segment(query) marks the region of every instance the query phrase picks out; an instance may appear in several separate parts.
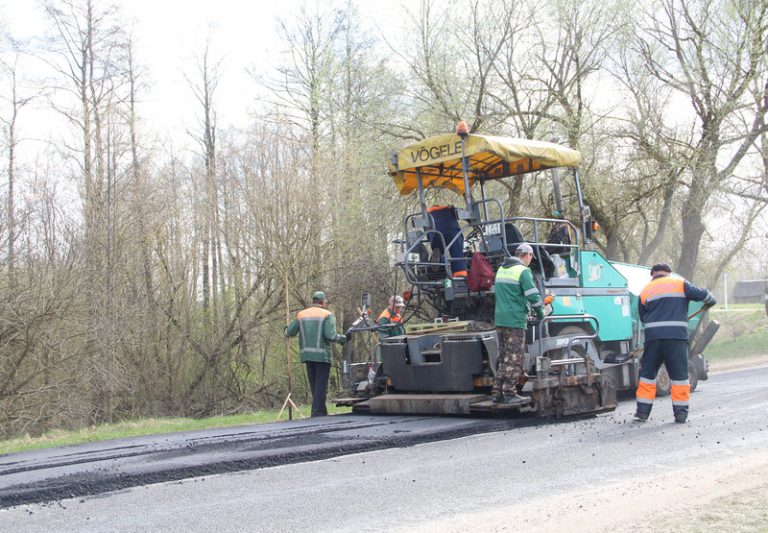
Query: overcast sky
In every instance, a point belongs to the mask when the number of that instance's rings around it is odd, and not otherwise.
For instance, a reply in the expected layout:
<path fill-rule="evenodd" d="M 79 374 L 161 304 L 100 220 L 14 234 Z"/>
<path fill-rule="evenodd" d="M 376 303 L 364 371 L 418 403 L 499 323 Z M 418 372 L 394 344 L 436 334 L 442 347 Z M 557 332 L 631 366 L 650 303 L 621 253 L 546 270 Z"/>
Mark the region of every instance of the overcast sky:
<path fill-rule="evenodd" d="M 198 112 L 185 73 L 194 79 L 195 69 L 194 57 L 201 54 L 210 28 L 212 28 L 212 57 L 222 58 L 222 73 L 216 96 L 219 127 L 247 125 L 247 117 L 242 111 L 253 107 L 259 89 L 245 69 L 270 70 L 284 43 L 279 39 L 277 17 L 288 19 L 303 3 L 299 0 L 261 1 L 228 0 L 114 0 L 124 14 L 127 28 L 133 20 L 137 59 L 145 68 L 150 89 L 143 96 L 142 114 L 151 130 L 161 135 L 171 133 L 176 137 L 195 125 Z M 36 0 L 0 0 L 0 21 L 8 32 L 17 39 L 43 36 L 48 26 L 43 12 Z M 394 18 L 393 11 L 401 12 L 403 3 L 417 5 L 417 0 L 359 2 L 362 16 L 366 19 L 366 24 L 376 28 Z"/>

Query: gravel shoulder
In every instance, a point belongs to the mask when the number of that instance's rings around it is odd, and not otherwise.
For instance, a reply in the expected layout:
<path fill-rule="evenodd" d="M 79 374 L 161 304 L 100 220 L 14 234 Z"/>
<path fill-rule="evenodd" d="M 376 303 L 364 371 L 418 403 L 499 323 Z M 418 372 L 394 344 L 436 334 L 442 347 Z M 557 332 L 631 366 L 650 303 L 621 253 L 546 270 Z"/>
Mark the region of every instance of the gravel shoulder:
<path fill-rule="evenodd" d="M 706 468 L 696 467 L 658 472 L 591 490 L 575 490 L 569 495 L 559 495 L 557 499 L 543 498 L 486 512 L 452 517 L 423 525 L 419 530 L 439 532 L 468 531 L 481 522 L 485 531 L 506 531 L 510 529 L 510 517 L 522 517 L 519 525 L 530 527 L 542 532 L 558 532 L 570 530 L 608 531 L 631 530 L 641 532 L 674 531 L 718 532 L 727 531 L 768 531 L 768 450 L 757 450 L 751 454 L 739 457 L 725 457 Z M 768 366 L 768 355 L 711 363 L 710 372 L 716 373 Z"/>
<path fill-rule="evenodd" d="M 718 532 L 727 531 L 768 531 L 768 451 L 762 450 L 748 456 L 722 460 L 705 469 L 698 467 L 675 470 L 637 477 L 591 490 L 574 490 L 570 495 L 560 495 L 556 498 L 543 498 L 475 514 L 466 514 L 420 525 L 419 530 L 430 532 L 456 532 L 473 530 L 479 524 L 483 524 L 483 531 L 510 531 L 510 517 L 519 517 L 515 529 L 534 529 L 539 532 L 583 531 L 636 531 L 641 532 L 674 531 Z"/>
<path fill-rule="evenodd" d="M 710 372 L 712 373 L 736 370 L 748 368 L 754 368 L 768 366 L 768 354 L 763 355 L 741 358 L 734 360 L 715 361 L 710 363 Z"/>

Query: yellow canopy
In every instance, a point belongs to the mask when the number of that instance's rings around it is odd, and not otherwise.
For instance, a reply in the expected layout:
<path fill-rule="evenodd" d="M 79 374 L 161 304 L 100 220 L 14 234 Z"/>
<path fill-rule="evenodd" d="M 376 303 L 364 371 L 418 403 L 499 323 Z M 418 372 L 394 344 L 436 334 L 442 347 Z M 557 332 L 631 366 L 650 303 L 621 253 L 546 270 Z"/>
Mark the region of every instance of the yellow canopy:
<path fill-rule="evenodd" d="M 578 166 L 581 161 L 581 152 L 549 142 L 532 140 L 470 134 L 466 139 L 466 154 L 469 158 L 469 179 L 470 187 L 480 180 L 497 179 L 550 168 Z M 390 163 L 389 171 L 401 195 L 407 195 L 418 189 L 416 169 L 420 169 L 424 187 L 444 187 L 461 194 L 465 193 L 461 162 L 462 154 L 462 141 L 458 134 L 446 134 L 429 138 L 400 150 Z"/>

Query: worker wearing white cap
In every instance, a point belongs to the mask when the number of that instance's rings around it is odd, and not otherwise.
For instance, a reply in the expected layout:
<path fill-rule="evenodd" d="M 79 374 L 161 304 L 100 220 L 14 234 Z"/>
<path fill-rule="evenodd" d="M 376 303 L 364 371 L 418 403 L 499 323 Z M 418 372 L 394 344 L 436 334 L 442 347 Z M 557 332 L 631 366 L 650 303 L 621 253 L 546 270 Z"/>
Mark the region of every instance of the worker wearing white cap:
<path fill-rule="evenodd" d="M 377 334 L 380 339 L 398 335 L 405 335 L 405 330 L 402 322 L 403 320 L 402 313 L 405 307 L 404 299 L 401 296 L 395 295 L 389 299 L 389 306 L 379 315 L 377 323 L 383 326 L 378 329 Z"/>

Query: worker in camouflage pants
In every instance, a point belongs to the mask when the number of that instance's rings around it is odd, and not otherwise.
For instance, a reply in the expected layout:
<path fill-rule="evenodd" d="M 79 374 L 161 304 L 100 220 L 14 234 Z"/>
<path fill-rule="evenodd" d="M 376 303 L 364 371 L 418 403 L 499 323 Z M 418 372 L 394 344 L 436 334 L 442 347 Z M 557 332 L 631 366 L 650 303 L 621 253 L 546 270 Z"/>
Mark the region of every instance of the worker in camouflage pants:
<path fill-rule="evenodd" d="M 496 373 L 496 386 L 494 390 L 494 399 L 506 397 L 510 398 L 517 395 L 516 384 L 523 381 L 525 374 L 523 370 L 525 343 L 525 330 L 517 328 L 497 327 L 497 331 L 499 339 L 499 356 Z"/>
<path fill-rule="evenodd" d="M 492 402 L 497 403 L 521 403 L 526 400 L 517 394 L 517 384 L 525 381 L 524 362 L 525 338 L 529 305 L 540 319 L 544 317 L 542 298 L 534 282 L 532 273 L 528 266 L 533 258 L 533 250 L 530 245 L 523 243 L 516 248 L 515 256 L 507 259 L 498 270 L 495 279 L 495 323 L 499 339 L 499 356 L 497 364 L 495 384 L 492 391 Z"/>

